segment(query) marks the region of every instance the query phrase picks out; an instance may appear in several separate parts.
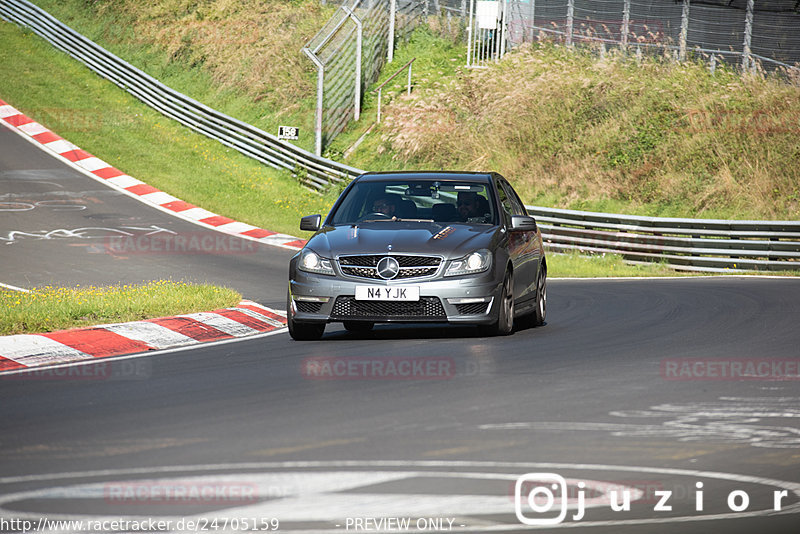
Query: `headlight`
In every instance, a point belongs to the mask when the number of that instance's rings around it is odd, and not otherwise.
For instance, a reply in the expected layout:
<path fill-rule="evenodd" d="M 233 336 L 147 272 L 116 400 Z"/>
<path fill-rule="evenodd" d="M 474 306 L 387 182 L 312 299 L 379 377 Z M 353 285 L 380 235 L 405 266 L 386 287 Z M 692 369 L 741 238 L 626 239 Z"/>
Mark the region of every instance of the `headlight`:
<path fill-rule="evenodd" d="M 332 267 L 330 259 L 323 258 L 310 249 L 306 249 L 302 253 L 298 264 L 298 268 L 303 271 L 320 274 L 331 275 L 335 274 Z"/>
<path fill-rule="evenodd" d="M 492 256 L 490 251 L 484 249 L 472 253 L 462 258 L 451 261 L 445 273 L 445 276 L 452 276 L 476 273 L 486 271 L 491 267 L 492 261 Z"/>

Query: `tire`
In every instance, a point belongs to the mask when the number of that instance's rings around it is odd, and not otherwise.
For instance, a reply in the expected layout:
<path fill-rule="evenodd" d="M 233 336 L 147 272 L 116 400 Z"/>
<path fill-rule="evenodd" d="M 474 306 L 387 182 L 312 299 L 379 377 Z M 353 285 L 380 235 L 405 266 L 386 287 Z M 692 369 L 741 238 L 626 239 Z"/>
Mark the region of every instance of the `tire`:
<path fill-rule="evenodd" d="M 544 269 L 544 265 L 541 265 L 539 269 L 539 273 L 537 277 L 536 302 L 535 312 L 533 314 L 533 326 L 540 326 L 544 324 L 546 316 L 546 272 Z"/>
<path fill-rule="evenodd" d="M 488 334 L 497 336 L 500 335 L 507 335 L 512 332 L 514 323 L 514 309 L 513 280 L 511 272 L 507 271 L 505 275 L 498 305 L 498 320 L 493 324 L 488 326 L 485 330 Z"/>
<path fill-rule="evenodd" d="M 364 332 L 371 331 L 374 326 L 374 322 L 362 321 L 344 321 L 343 323 L 346 330 L 350 332 Z"/>
<path fill-rule="evenodd" d="M 325 328 L 325 323 L 310 323 L 298 322 L 293 319 L 291 296 L 287 293 L 287 322 L 290 335 L 295 341 L 312 341 L 319 340 L 323 335 Z"/>

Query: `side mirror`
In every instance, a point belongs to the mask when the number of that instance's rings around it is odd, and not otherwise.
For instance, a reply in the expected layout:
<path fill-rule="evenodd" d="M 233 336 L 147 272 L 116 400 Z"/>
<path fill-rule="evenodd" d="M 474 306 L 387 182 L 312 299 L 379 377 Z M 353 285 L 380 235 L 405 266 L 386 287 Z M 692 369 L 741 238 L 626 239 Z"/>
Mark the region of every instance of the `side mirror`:
<path fill-rule="evenodd" d="M 511 231 L 537 231 L 537 224 L 534 218 L 529 216 L 521 215 L 513 215 L 511 218 Z"/>
<path fill-rule="evenodd" d="M 306 231 L 310 231 L 315 232 L 319 230 L 321 226 L 321 215 L 317 214 L 318 215 L 313 215 L 302 217 L 300 223 L 300 230 Z"/>

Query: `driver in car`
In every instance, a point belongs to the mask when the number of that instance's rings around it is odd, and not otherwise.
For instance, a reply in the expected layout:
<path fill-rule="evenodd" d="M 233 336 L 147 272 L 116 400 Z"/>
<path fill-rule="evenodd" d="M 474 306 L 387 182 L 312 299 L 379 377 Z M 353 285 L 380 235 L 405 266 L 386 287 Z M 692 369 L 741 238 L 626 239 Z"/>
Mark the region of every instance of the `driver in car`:
<path fill-rule="evenodd" d="M 373 203 L 372 208 L 372 213 L 380 213 L 385 215 L 390 218 L 394 216 L 396 212 L 397 208 L 397 202 L 395 198 L 388 196 L 378 197 Z"/>
<path fill-rule="evenodd" d="M 482 197 L 475 192 L 459 192 L 457 198 L 457 209 L 462 221 L 468 221 L 473 218 L 482 217 L 488 212 L 488 202 Z"/>

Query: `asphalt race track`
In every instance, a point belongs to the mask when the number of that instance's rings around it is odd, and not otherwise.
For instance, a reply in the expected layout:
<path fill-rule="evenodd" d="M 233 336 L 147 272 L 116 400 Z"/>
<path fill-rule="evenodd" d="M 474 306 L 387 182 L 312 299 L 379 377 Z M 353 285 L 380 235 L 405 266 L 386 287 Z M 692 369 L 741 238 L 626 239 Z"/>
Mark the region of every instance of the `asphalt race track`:
<path fill-rule="evenodd" d="M 523 514 L 533 520 L 555 518 L 563 502 L 570 503 L 562 527 L 592 532 L 693 533 L 796 533 L 800 524 L 800 279 L 699 278 L 660 280 L 552 280 L 548 287 L 548 324 L 501 338 L 479 338 L 473 329 L 435 326 L 380 326 L 370 334 L 354 335 L 332 326 L 321 342 L 295 343 L 285 333 L 237 342 L 0 377 L 0 532 L 17 532 L 45 520 L 162 520 L 170 524 L 152 531 L 265 531 L 278 521 L 283 532 L 428 532 L 513 532 L 528 529 L 515 515 L 516 480 L 525 473 L 550 473 L 564 479 L 535 476 L 520 485 Z M 1 244 L 0 281 L 16 285 L 127 282 L 166 277 L 226 282 L 260 303 L 283 306 L 288 251 L 265 247 L 247 255 L 110 255 L 81 237 L 37 238 L 50 229 L 156 227 L 179 233 L 198 232 L 197 227 L 147 207 L 65 167 L 13 135 L 0 128 L 0 202 L 36 205 L 32 210 L 0 213 L 0 238 L 16 230 L 33 235 Z M 526 497 L 555 482 L 557 502 L 536 513 Z M 611 491 L 631 493 L 630 510 L 611 511 L 608 499 Z M 86 208 L 56 211 L 48 200 L 68 200 Z M 586 515 L 574 519 L 582 496 Z M 131 525 L 104 531 L 134 531 Z M 73 525 L 62 532 L 87 531 Z"/>
<path fill-rule="evenodd" d="M 230 286 L 264 305 L 284 307 L 289 259 L 295 252 L 215 232 L 150 207 L 73 169 L 6 128 L 0 128 L 0 282 L 24 288 L 49 284 L 74 285 L 129 283 L 165 279 L 207 282 Z M 179 254 L 167 253 L 154 245 L 176 234 L 197 241 L 214 235 L 215 243 L 209 247 L 184 248 Z M 283 291 L 276 291 L 275 284 L 281 284 Z M 138 246 L 125 246 L 132 241 Z"/>

